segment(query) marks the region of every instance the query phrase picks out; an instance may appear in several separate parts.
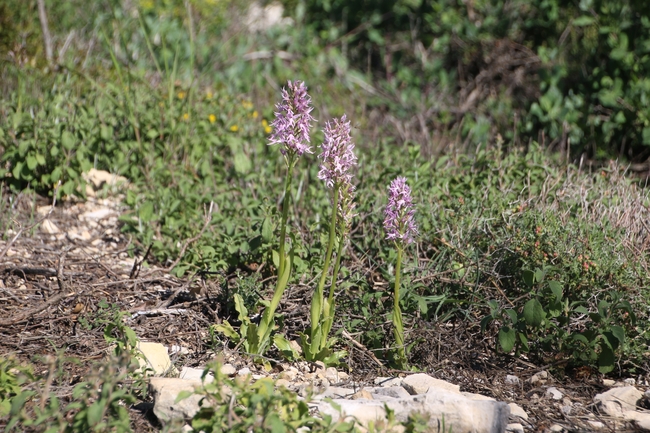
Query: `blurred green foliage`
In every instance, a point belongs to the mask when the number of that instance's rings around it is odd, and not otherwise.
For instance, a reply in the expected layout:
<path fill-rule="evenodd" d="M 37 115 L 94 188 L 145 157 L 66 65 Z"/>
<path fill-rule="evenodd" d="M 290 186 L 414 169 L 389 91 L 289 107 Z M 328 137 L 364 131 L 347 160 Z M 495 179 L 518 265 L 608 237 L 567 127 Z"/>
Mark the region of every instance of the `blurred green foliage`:
<path fill-rule="evenodd" d="M 483 1 L 423 0 L 380 1 L 309 0 L 297 4 L 296 8 L 304 7 L 307 24 L 313 27 L 327 46 L 342 46 L 356 68 L 366 70 L 399 96 L 399 105 L 415 106 L 425 100 L 424 107 L 437 105 L 431 99 L 448 99 L 441 109 L 432 111 L 432 128 L 451 122 L 463 122 L 462 133 L 476 143 L 491 141 L 497 132 L 508 138 L 516 138 L 518 134 L 531 135 L 549 147 L 565 149 L 568 144 L 572 154 L 579 156 L 583 153 L 598 158 L 621 156 L 640 161 L 650 156 L 649 78 L 650 64 L 650 9 L 644 0 L 585 0 L 570 2 L 555 0 L 516 1 L 494 0 Z M 528 139 L 519 138 L 525 145 Z"/>

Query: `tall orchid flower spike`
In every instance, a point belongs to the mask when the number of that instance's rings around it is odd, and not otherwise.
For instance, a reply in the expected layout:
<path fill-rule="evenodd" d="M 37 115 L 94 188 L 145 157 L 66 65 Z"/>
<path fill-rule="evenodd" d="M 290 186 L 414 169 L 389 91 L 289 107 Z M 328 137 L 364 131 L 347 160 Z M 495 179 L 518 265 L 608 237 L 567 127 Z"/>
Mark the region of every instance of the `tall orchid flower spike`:
<path fill-rule="evenodd" d="M 296 156 L 299 157 L 304 153 L 313 153 L 309 145 L 311 124 L 314 120 L 310 113 L 314 109 L 311 106 L 311 99 L 307 92 L 307 87 L 304 82 L 300 81 L 288 82 L 287 88 L 283 88 L 282 93 L 282 101 L 276 105 L 275 119 L 271 124 L 273 131 L 270 136 L 270 145 L 278 144 L 282 145 L 281 150 L 282 154 L 288 157 L 288 161 L 292 161 Z"/>
<path fill-rule="evenodd" d="M 309 336 L 303 336 L 303 350 L 307 359 L 311 361 L 319 360 L 334 364 L 342 354 L 332 354 L 330 348 L 334 342 L 327 339 L 332 326 L 334 313 L 334 295 L 335 285 L 347 233 L 354 215 L 354 187 L 350 170 L 357 165 L 357 158 L 354 152 L 354 145 L 352 141 L 350 123 L 344 114 L 340 119 L 334 119 L 326 123 L 324 131 L 325 139 L 321 146 L 319 177 L 331 191 L 332 209 L 329 230 L 329 239 L 320 281 L 312 299 L 310 314 L 311 324 L 311 331 Z M 324 288 L 330 266 L 337 233 L 339 237 L 335 264 L 328 298 L 324 297 Z"/>
<path fill-rule="evenodd" d="M 311 99 L 307 92 L 307 87 L 303 81 L 289 81 L 287 87 L 282 90 L 282 101 L 276 105 L 275 119 L 272 123 L 273 131 L 270 137 L 269 145 L 280 144 L 287 166 L 287 173 L 282 205 L 282 217 L 280 227 L 280 232 L 276 286 L 273 297 L 266 307 L 255 333 L 247 335 L 249 353 L 262 354 L 270 347 L 270 339 L 274 326 L 274 315 L 289 281 L 292 266 L 293 248 L 287 253 L 285 249 L 288 212 L 291 202 L 291 185 L 294 167 L 297 159 L 305 153 L 312 153 L 310 146 L 310 133 L 311 125 L 314 120 L 310 113 L 313 109 L 311 105 Z M 276 334 L 274 341 L 276 345 L 282 343 L 282 337 Z"/>
<path fill-rule="evenodd" d="M 396 362 L 401 369 L 405 369 L 407 361 L 405 352 L 404 335 L 401 311 L 399 304 L 400 296 L 399 292 L 400 288 L 401 268 L 403 254 L 405 246 L 413 242 L 414 238 L 418 233 L 414 218 L 415 212 L 410 189 L 404 177 L 399 177 L 392 181 L 389 187 L 389 193 L 388 204 L 385 211 L 384 227 L 386 234 L 386 239 L 393 242 L 397 250 L 397 263 L 395 269 L 394 299 L 393 320 L 397 351 Z"/>

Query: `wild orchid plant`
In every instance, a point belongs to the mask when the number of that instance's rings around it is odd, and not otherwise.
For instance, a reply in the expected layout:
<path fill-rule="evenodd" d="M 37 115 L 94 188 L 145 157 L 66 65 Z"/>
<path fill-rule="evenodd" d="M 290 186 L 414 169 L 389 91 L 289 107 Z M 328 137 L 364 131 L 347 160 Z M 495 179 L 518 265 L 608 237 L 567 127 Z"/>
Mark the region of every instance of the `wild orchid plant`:
<path fill-rule="evenodd" d="M 392 181 L 389 187 L 389 200 L 385 212 L 384 227 L 386 234 L 386 239 L 393 242 L 397 252 L 397 260 L 395 272 L 393 321 L 397 352 L 396 362 L 400 368 L 406 368 L 406 359 L 402 318 L 401 310 L 399 305 L 400 293 L 399 295 L 402 259 L 405 247 L 412 242 L 417 233 L 417 227 L 414 220 L 414 208 L 411 196 L 411 191 L 404 177 L 399 177 Z"/>
<path fill-rule="evenodd" d="M 326 124 L 324 132 L 325 137 L 319 157 L 321 161 L 318 177 L 324 181 L 331 194 L 332 210 L 330 219 L 328 243 L 322 273 L 317 287 L 312 299 L 310 314 L 311 324 L 310 335 L 302 335 L 302 344 L 305 357 L 308 361 L 321 360 L 329 364 L 335 364 L 346 353 L 342 352 L 332 353 L 331 348 L 336 340 L 327 340 L 332 327 L 335 307 L 334 294 L 346 236 L 349 232 L 351 221 L 354 216 L 354 188 L 350 171 L 357 163 L 350 131 L 350 123 L 344 114 L 340 119 L 334 119 Z M 324 289 L 335 245 L 336 245 L 336 260 L 332 276 L 328 297 L 324 297 Z"/>
<path fill-rule="evenodd" d="M 311 125 L 314 120 L 310 113 L 313 109 L 306 85 L 300 81 L 288 82 L 287 88 L 282 89 L 282 101 L 276 105 L 275 119 L 271 124 L 273 131 L 270 137 L 269 145 L 279 144 L 287 167 L 287 174 L 285 182 L 280 229 L 279 250 L 276 254 L 277 278 L 276 287 L 271 302 L 264 301 L 265 309 L 259 325 L 253 324 L 247 316 L 247 312 L 239 295 L 235 295 L 235 305 L 242 323 L 239 336 L 227 322 L 216 327 L 217 330 L 236 340 L 241 341 L 248 353 L 261 355 L 269 348 L 271 333 L 275 325 L 274 315 L 289 281 L 293 258 L 293 250 L 292 245 L 287 254 L 286 245 L 288 212 L 291 202 L 291 186 L 294 167 L 299 158 L 305 153 L 313 153 L 310 146 L 310 133 Z M 281 338 L 277 338 L 273 341 L 283 350 L 289 346 L 287 342 Z"/>

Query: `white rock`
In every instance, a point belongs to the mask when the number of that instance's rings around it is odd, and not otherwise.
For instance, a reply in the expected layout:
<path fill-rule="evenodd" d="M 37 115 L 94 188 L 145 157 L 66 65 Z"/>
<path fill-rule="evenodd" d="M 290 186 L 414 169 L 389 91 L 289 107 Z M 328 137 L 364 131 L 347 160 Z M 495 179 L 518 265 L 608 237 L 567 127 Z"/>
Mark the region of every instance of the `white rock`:
<path fill-rule="evenodd" d="M 540 385 L 545 384 L 548 378 L 548 374 L 545 370 L 535 374 L 529 379 L 529 382 L 533 385 Z"/>
<path fill-rule="evenodd" d="M 164 426 L 174 419 L 189 420 L 199 411 L 199 402 L 202 396 L 195 394 L 183 400 L 176 402 L 176 398 L 181 391 L 188 391 L 192 392 L 202 385 L 201 381 L 172 378 L 154 378 L 149 379 L 149 389 L 154 400 L 154 413 Z"/>
<path fill-rule="evenodd" d="M 325 370 L 325 374 L 324 377 L 331 383 L 338 383 L 339 381 L 339 375 L 337 370 L 333 367 L 329 367 Z"/>
<path fill-rule="evenodd" d="M 635 411 L 637 403 L 643 396 L 643 393 L 639 390 L 632 386 L 625 387 L 613 388 L 603 393 L 599 394 L 594 397 L 594 401 L 599 409 L 600 410 L 610 416 L 622 418 L 625 411 Z"/>
<path fill-rule="evenodd" d="M 289 388 L 289 387 L 291 384 L 292 383 L 285 379 L 279 379 L 275 381 L 275 386 L 278 387 L 282 387 Z"/>
<path fill-rule="evenodd" d="M 103 207 L 102 207 L 86 212 L 80 216 L 80 220 L 95 220 L 97 221 L 102 220 L 111 216 L 116 215 L 115 211 L 111 209 Z"/>
<path fill-rule="evenodd" d="M 127 179 L 121 176 L 115 175 L 103 170 L 98 170 L 91 168 L 88 172 L 83 174 L 82 176 L 86 182 L 92 183 L 97 189 L 101 188 L 103 184 L 107 184 L 113 186 L 124 184 L 128 183 Z"/>
<path fill-rule="evenodd" d="M 56 234 L 60 232 L 60 230 L 49 218 L 47 219 L 46 219 L 41 223 L 40 228 L 41 232 L 45 233 L 46 234 Z"/>
<path fill-rule="evenodd" d="M 563 426 L 562 426 L 558 424 L 554 424 L 550 426 L 549 430 L 552 432 L 561 432 L 564 430 Z"/>
<path fill-rule="evenodd" d="M 625 411 L 623 414 L 625 420 L 630 421 L 638 431 L 650 431 L 650 412 Z"/>
<path fill-rule="evenodd" d="M 239 376 L 243 376 L 251 374 L 251 372 L 250 368 L 246 367 L 245 367 L 241 369 L 237 372 L 238 377 Z"/>
<path fill-rule="evenodd" d="M 523 408 L 515 403 L 509 403 L 508 405 L 510 408 L 510 414 L 511 412 L 510 419 L 516 421 L 522 420 L 527 421 L 528 421 L 528 415 Z"/>
<path fill-rule="evenodd" d="M 139 358 L 140 366 L 142 368 L 148 368 L 153 370 L 154 375 L 159 376 L 165 375 L 167 373 L 174 374 L 176 371 L 170 360 L 167 347 L 159 343 L 151 342 L 145 342 L 139 341 L 136 348 L 142 353 L 143 357 Z"/>
<path fill-rule="evenodd" d="M 505 383 L 507 384 L 514 385 L 519 385 L 520 383 L 520 378 L 514 375 L 507 375 L 505 379 Z"/>
<path fill-rule="evenodd" d="M 568 405 L 565 405 L 561 407 L 560 410 L 565 416 L 570 416 L 573 410 L 573 407 Z"/>
<path fill-rule="evenodd" d="M 344 382 L 348 380 L 349 380 L 349 376 L 347 373 L 340 371 L 338 372 L 339 380 L 339 381 Z"/>
<path fill-rule="evenodd" d="M 633 378 L 626 378 L 628 379 L 624 379 L 623 383 L 626 385 L 630 386 L 634 386 L 636 384 L 636 380 Z"/>
<path fill-rule="evenodd" d="M 183 367 L 179 375 L 180 379 L 192 380 L 196 380 L 201 381 L 204 370 L 203 368 Z M 214 376 L 212 373 L 208 373 L 205 378 L 206 383 L 212 382 L 214 380 Z"/>
<path fill-rule="evenodd" d="M 587 423 L 590 427 L 597 430 L 606 428 L 605 427 L 605 424 L 599 421 L 589 420 L 588 419 Z"/>
<path fill-rule="evenodd" d="M 615 386 L 616 382 L 614 380 L 610 379 L 603 379 L 603 381 L 602 381 L 604 386 L 611 387 Z"/>
<path fill-rule="evenodd" d="M 453 392 L 460 393 L 460 387 L 458 386 L 442 380 L 434 378 L 426 374 L 419 373 L 408 376 L 402 380 L 402 387 L 407 390 L 410 394 L 415 395 L 427 393 L 429 389 L 444 389 Z"/>
<path fill-rule="evenodd" d="M 236 374 L 237 372 L 235 368 L 235 367 L 230 364 L 223 364 L 221 367 L 221 373 L 227 376 L 232 376 Z"/>
<path fill-rule="evenodd" d="M 564 394 L 555 387 L 549 387 L 546 392 L 546 396 L 551 398 L 555 400 L 561 400 L 564 396 Z"/>
<path fill-rule="evenodd" d="M 522 424 L 518 423 L 511 423 L 506 426 L 506 432 L 519 433 L 524 433 L 524 429 Z"/>

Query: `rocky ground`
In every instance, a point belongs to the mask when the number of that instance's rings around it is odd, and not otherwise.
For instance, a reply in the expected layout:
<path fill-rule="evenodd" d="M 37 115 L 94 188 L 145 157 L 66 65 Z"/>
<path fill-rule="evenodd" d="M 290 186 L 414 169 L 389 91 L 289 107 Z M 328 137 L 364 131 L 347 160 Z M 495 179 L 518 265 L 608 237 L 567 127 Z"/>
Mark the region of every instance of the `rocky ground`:
<path fill-rule="evenodd" d="M 11 355 L 46 367 L 45 357 L 58 354 L 78 358 L 83 362 L 64 364 L 70 383 L 58 385 L 54 391 L 68 397 L 73 384 L 86 374 L 92 364 L 105 356 L 107 344 L 103 337 L 103 329 L 112 305 L 129 313 L 125 323 L 134 330 L 141 341 L 154 343 L 163 361 L 149 360 L 157 366 L 159 375 L 173 376 L 172 365 L 182 378 L 164 380 L 196 381 L 199 369 L 217 354 L 223 357 L 231 375 L 271 376 L 300 394 L 313 385 L 321 396 L 340 398 L 346 413 L 361 417 L 361 413 L 380 413 L 386 400 L 396 408 L 440 406 L 443 400 L 464 407 L 481 406 L 514 431 L 650 431 L 650 416 L 644 412 L 650 396 L 647 376 L 612 381 L 587 368 L 559 378 L 552 374 L 553 365 L 537 366 L 520 359 L 497 359 L 478 331 L 459 324 L 433 327 L 427 337 L 431 343 L 416 354 L 426 375 L 415 376 L 410 373 L 387 369 L 351 335 L 344 335 L 350 356 L 347 369 L 331 370 L 319 365 L 303 363 L 287 364 L 277 359 L 271 372 L 259 370 L 246 356 L 227 350 L 209 337 L 208 326 L 223 320 L 221 288 L 213 279 L 200 277 L 180 279 L 169 274 L 173 262 L 167 268 L 146 266 L 148 251 L 121 233 L 118 218 L 126 209 L 120 207 L 119 191 L 111 187 L 117 181 L 105 173 L 91 173 L 88 200 L 69 200 L 54 206 L 45 199 L 24 195 L 5 197 L 5 230 L 10 218 L 14 220 L 0 247 L 0 356 Z M 159 401 L 137 406 L 136 427 L 139 431 L 153 431 L 160 427 L 153 415 L 163 416 L 164 386 L 173 394 L 174 390 L 154 379 L 151 384 L 152 394 Z M 308 309 L 301 290 L 289 291 L 279 310 L 298 307 Z M 319 403 L 319 410 L 329 410 Z M 435 409 L 425 409 L 435 416 Z"/>

